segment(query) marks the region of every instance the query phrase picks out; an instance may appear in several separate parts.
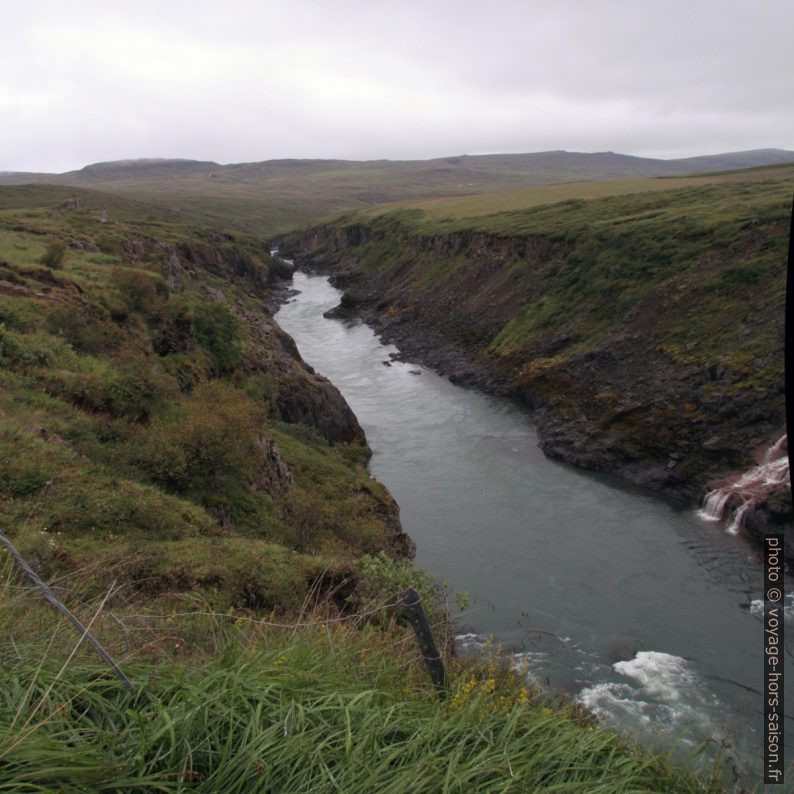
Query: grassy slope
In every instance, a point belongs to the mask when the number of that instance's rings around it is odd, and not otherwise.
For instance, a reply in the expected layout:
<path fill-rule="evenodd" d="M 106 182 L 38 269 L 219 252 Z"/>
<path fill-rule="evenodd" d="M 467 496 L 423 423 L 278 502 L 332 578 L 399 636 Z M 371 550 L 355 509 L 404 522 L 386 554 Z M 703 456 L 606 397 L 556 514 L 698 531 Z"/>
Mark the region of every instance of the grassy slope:
<path fill-rule="evenodd" d="M 707 178 L 659 181 L 667 190 L 642 191 L 642 183 L 632 183 L 629 195 L 611 195 L 613 184 L 560 186 L 523 193 L 407 203 L 405 208 L 378 213 L 353 213 L 321 228 L 294 236 L 320 265 L 326 262 L 364 274 L 353 286 L 387 305 L 383 323 L 438 332 L 504 378 L 534 405 L 547 405 L 554 421 L 562 417 L 577 433 L 577 439 L 561 438 L 558 453 L 586 466 L 617 468 L 604 458 L 585 459 L 589 449 L 641 465 L 647 459 L 671 470 L 670 479 L 702 487 L 710 477 L 753 464 L 752 453 L 783 427 L 782 352 L 786 259 L 794 169 L 788 166 Z M 731 407 L 740 405 L 741 420 L 729 416 Z M 613 361 L 611 370 L 600 366 L 601 361 Z"/>
<path fill-rule="evenodd" d="M 586 201 L 578 186 L 554 187 L 550 202 L 533 193 L 526 208 L 490 213 L 491 197 L 476 197 L 464 215 L 457 202 L 435 203 L 432 210 L 409 218 L 407 233 L 424 236 L 482 233 L 504 237 L 538 238 L 561 244 L 565 251 L 547 272 L 534 273 L 530 300 L 490 343 L 500 355 L 513 349 L 528 352 L 543 334 L 571 324 L 570 310 L 577 310 L 572 330 L 588 348 L 625 323 L 625 314 L 660 287 L 687 294 L 685 314 L 661 319 L 659 342 L 684 361 L 704 364 L 746 362 L 746 375 L 751 375 L 751 356 L 774 346 L 779 323 L 761 328 L 762 336 L 747 335 L 737 318 L 749 315 L 748 297 L 753 299 L 752 310 L 773 310 L 782 323 L 785 286 L 785 249 L 790 197 L 794 182 L 794 166 L 777 169 L 691 180 L 659 181 L 650 192 L 640 183 L 619 194 L 612 194 L 612 183 L 583 187 L 582 193 L 592 192 Z M 428 262 L 422 279 L 431 283 L 451 281 L 455 276 Z M 521 263 L 505 263 L 517 277 L 523 275 Z M 689 353 L 684 349 L 689 340 L 698 342 Z M 772 379 L 781 373 L 766 373 Z M 577 352 L 574 346 L 565 355 Z"/>
<path fill-rule="evenodd" d="M 790 170 L 791 166 L 784 165 L 773 167 L 761 167 L 733 172 L 673 177 L 648 177 L 632 179 L 615 179 L 603 181 L 584 180 L 575 182 L 565 182 L 539 187 L 455 197 L 444 196 L 397 202 L 372 208 L 365 213 L 370 216 L 377 216 L 395 209 L 420 209 L 425 217 L 434 220 L 477 218 L 497 213 L 526 210 L 532 207 L 570 200 L 583 200 L 656 191 L 660 191 L 725 183 L 763 181 Z"/>
<path fill-rule="evenodd" d="M 389 494 L 363 469 L 368 453 L 349 409 L 291 354 L 289 342 L 263 310 L 270 258 L 263 242 L 189 227 L 140 204 L 86 192 L 81 208 L 53 212 L 62 190 L 3 188 L 0 197 L 0 521 L 19 546 L 49 577 L 91 565 L 99 588 L 112 578 L 125 580 L 143 596 L 202 587 L 221 606 L 245 604 L 287 610 L 299 606 L 311 581 L 327 568 L 346 570 L 357 555 L 391 547 L 389 518 L 396 512 Z M 330 417 L 337 411 L 344 443 L 329 444 L 331 427 L 287 423 L 315 404 L 319 415 Z M 39 262 L 53 239 L 68 244 L 62 267 L 45 267 Z"/>

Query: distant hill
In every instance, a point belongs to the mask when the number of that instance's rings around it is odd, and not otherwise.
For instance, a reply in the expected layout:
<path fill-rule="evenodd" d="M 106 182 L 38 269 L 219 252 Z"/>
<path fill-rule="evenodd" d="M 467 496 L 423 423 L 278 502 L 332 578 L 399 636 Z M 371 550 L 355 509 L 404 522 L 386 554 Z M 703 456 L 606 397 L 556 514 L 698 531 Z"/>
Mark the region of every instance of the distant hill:
<path fill-rule="evenodd" d="M 347 209 L 359 209 L 389 202 L 444 196 L 461 196 L 537 187 L 565 182 L 673 176 L 705 173 L 794 162 L 794 151 L 766 149 L 670 160 L 637 157 L 611 152 L 590 153 L 555 151 L 520 154 L 464 155 L 424 160 L 396 161 L 388 160 L 359 161 L 311 159 L 286 159 L 222 165 L 214 162 L 177 159 L 137 159 L 92 164 L 78 170 L 60 174 L 0 172 L 0 184 L 49 184 L 89 187 L 142 199 L 169 208 L 178 200 L 181 209 L 192 214 L 196 220 L 228 223 L 232 227 L 265 235 L 282 231 L 316 218 Z"/>
<path fill-rule="evenodd" d="M 701 156 L 669 161 L 687 169 L 689 173 L 739 169 L 794 162 L 794 152 L 780 149 L 759 149 L 722 154 Z"/>
<path fill-rule="evenodd" d="M 216 163 L 183 159 L 156 159 L 131 159 L 97 163 L 88 165 L 78 171 L 68 173 L 61 176 L 77 179 L 104 180 L 146 178 L 154 176 L 178 176 L 195 173 L 206 173 L 210 170 L 221 167 Z"/>
<path fill-rule="evenodd" d="M 614 178 L 687 174 L 754 167 L 794 162 L 794 151 L 778 149 L 760 149 L 667 160 L 638 157 L 611 152 L 582 153 L 560 150 L 531 153 L 451 156 L 426 160 L 375 160 L 283 159 L 223 165 L 215 162 L 184 159 L 144 158 L 94 163 L 77 170 L 64 173 L 0 172 L 0 183 L 18 185 L 20 181 L 56 184 L 76 184 L 86 181 L 135 181 L 167 176 L 201 175 L 206 177 L 245 182 L 300 175 L 371 174 L 382 172 L 396 174 L 432 175 L 443 181 L 467 175 L 478 179 L 506 177 L 561 181 L 569 177 L 592 180 Z"/>

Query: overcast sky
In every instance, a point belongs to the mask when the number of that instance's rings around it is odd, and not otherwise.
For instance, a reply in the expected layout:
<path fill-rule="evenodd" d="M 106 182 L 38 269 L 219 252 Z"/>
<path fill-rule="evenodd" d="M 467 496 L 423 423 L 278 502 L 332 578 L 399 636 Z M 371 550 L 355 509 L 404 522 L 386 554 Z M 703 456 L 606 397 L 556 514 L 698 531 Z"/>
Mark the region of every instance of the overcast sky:
<path fill-rule="evenodd" d="M 64 171 L 98 161 L 139 157 L 183 157 L 228 163 L 288 157 L 421 158 L 467 153 L 526 152 L 549 150 L 614 151 L 647 156 L 672 157 L 765 147 L 794 148 L 794 3 L 790 0 L 483 0 L 245 0 L 179 1 L 0 0 L 0 170 Z"/>

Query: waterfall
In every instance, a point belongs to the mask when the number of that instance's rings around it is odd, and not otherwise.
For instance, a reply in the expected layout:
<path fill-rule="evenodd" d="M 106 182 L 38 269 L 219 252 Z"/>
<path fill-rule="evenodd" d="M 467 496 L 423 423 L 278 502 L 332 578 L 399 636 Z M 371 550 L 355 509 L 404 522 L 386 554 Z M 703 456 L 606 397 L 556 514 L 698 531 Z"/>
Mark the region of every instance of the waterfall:
<path fill-rule="evenodd" d="M 734 508 L 727 531 L 736 535 L 743 525 L 745 515 L 757 504 L 765 499 L 773 492 L 785 486 L 790 486 L 790 476 L 787 452 L 787 434 L 783 434 L 776 443 L 767 449 L 762 462 L 725 485 L 706 494 L 703 508 L 697 512 L 700 518 L 711 521 L 723 520 L 726 508 L 730 503 Z"/>

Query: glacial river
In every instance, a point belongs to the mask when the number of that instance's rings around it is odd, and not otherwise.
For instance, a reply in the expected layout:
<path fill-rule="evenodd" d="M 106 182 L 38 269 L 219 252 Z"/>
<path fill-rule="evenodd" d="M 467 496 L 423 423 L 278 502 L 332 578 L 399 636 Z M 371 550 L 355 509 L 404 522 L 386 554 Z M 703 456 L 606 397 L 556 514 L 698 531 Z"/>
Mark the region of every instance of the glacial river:
<path fill-rule="evenodd" d="M 373 452 L 370 472 L 388 487 L 400 506 L 403 527 L 417 543 L 417 564 L 470 596 L 469 609 L 457 618 L 459 647 L 475 648 L 490 636 L 526 663 L 538 682 L 567 690 L 609 724 L 650 744 L 675 745 L 684 754 L 706 739 L 725 744 L 751 785 L 758 781 L 762 754 L 762 566 L 742 539 L 727 534 L 722 526 L 703 522 L 687 509 L 605 476 L 590 474 L 547 459 L 537 446 L 537 436 L 527 411 L 508 400 L 457 386 L 422 366 L 393 360 L 394 346 L 385 346 L 365 324 L 323 318 L 323 312 L 337 305 L 341 294 L 323 277 L 296 273 L 293 286 L 300 293 L 280 309 L 276 320 L 295 340 L 303 358 L 338 387 L 360 421 Z M 794 657 L 790 643 L 786 661 L 789 692 L 794 692 Z M 794 719 L 785 719 L 789 760 L 794 756 Z M 789 768 L 786 782 L 794 784 L 794 769 Z M 785 712 L 794 715 L 791 696 Z"/>

